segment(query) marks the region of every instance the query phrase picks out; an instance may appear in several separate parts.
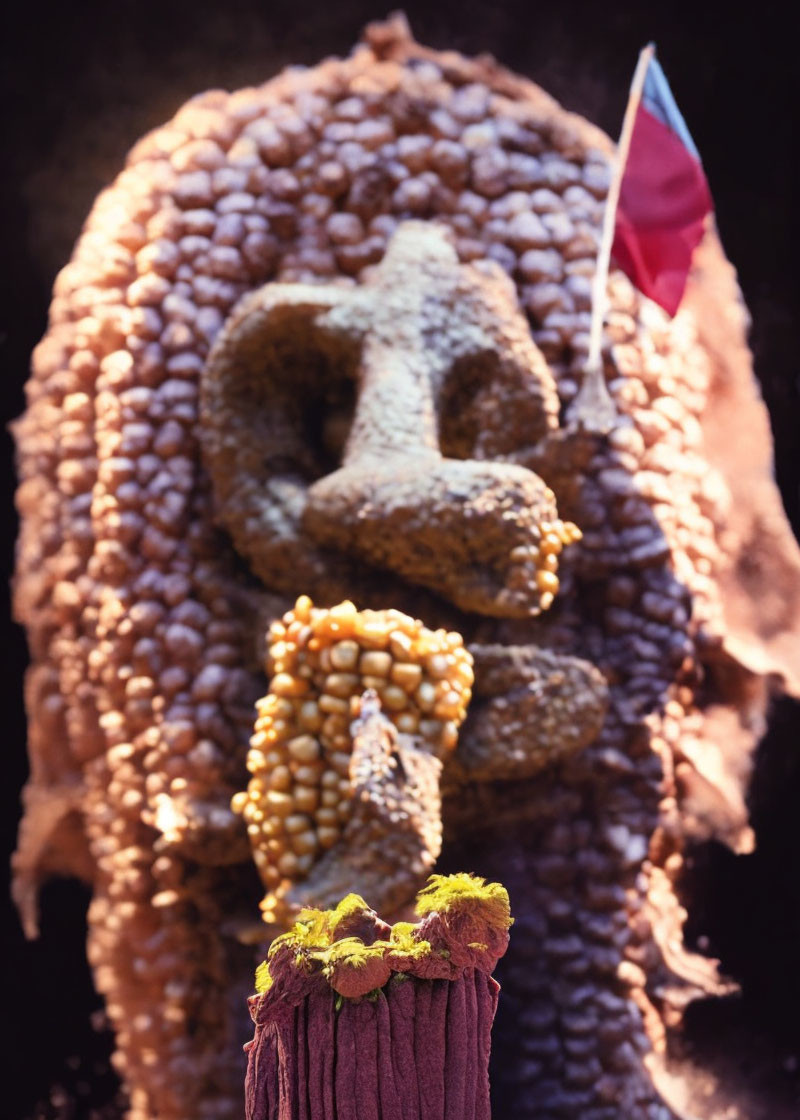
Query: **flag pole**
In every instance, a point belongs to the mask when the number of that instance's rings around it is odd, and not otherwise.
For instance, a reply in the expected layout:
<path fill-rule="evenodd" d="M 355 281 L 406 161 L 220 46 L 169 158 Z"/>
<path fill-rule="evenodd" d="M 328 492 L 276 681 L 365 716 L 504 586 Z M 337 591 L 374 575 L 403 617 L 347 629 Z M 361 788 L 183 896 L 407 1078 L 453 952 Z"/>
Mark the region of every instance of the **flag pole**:
<path fill-rule="evenodd" d="M 601 352 L 603 327 L 608 306 L 607 287 L 611 253 L 614 237 L 616 216 L 622 180 L 627 162 L 637 111 L 642 95 L 648 66 L 655 54 L 655 45 L 651 43 L 641 50 L 631 84 L 606 201 L 601 237 L 592 285 L 592 314 L 588 355 L 585 365 L 582 385 L 568 413 L 569 421 L 596 433 L 606 433 L 613 427 L 617 417 L 616 409 L 605 382 Z"/>

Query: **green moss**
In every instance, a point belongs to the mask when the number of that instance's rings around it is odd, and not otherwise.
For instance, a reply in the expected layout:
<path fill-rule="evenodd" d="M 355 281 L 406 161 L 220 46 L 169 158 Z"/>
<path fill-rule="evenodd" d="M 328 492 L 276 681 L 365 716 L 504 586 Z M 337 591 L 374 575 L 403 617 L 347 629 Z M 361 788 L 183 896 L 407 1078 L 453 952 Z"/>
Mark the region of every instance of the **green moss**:
<path fill-rule="evenodd" d="M 292 928 L 272 941 L 267 958 L 256 970 L 256 990 L 260 995 L 270 990 L 273 983 L 270 965 L 278 953 L 288 952 L 296 967 L 312 973 L 317 968 L 330 982 L 341 967 L 358 971 L 381 964 L 395 953 L 395 965 L 401 968 L 400 957 L 419 960 L 433 952 L 431 943 L 419 936 L 419 925 L 409 922 L 397 922 L 391 929 L 389 940 L 377 940 L 369 946 L 358 936 L 337 937 L 337 930 L 348 920 L 372 913 L 362 896 L 350 893 L 332 910 L 306 908 L 299 913 Z M 474 929 L 473 935 L 484 929 L 506 931 L 512 923 L 507 892 L 499 883 L 487 883 L 483 878 L 463 873 L 447 876 L 433 875 L 417 896 L 416 913 L 421 919 L 432 913 L 470 916 L 485 924 Z M 485 952 L 490 946 L 483 941 L 469 942 L 469 949 Z M 450 951 L 440 947 L 436 953 L 444 959 L 450 959 Z"/>
<path fill-rule="evenodd" d="M 449 876 L 431 875 L 427 885 L 418 893 L 415 909 L 416 915 L 423 917 L 434 912 L 446 914 L 459 911 L 472 910 L 479 912 L 490 927 L 504 930 L 509 928 L 512 923 L 508 893 L 500 883 L 486 883 L 485 879 L 465 873 L 458 873 Z"/>
<path fill-rule="evenodd" d="M 255 989 L 257 994 L 263 994 L 271 988 L 273 980 L 269 970 L 269 961 L 265 960 L 257 967 L 255 977 Z"/>
<path fill-rule="evenodd" d="M 338 964 L 345 964 L 356 969 L 364 967 L 376 959 L 382 959 L 388 943 L 379 941 L 370 946 L 365 945 L 361 938 L 355 937 L 347 937 L 333 943 L 328 948 L 311 953 L 311 959 L 321 962 L 324 966 L 326 973 Z"/>
<path fill-rule="evenodd" d="M 423 939 L 416 939 L 414 934 L 418 928 L 412 923 L 406 922 L 398 922 L 392 928 L 388 944 L 388 948 L 414 958 L 420 958 L 431 952 L 431 944 Z"/>

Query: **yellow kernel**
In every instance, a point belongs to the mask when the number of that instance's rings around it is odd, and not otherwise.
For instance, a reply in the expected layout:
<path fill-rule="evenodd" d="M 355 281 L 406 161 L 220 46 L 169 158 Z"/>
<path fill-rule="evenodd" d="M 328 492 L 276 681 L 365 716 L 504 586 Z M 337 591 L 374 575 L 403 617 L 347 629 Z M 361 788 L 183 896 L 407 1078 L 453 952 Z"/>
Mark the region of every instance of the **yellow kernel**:
<path fill-rule="evenodd" d="M 431 711 L 436 700 L 436 687 L 430 682 L 424 681 L 415 692 L 416 699 L 419 706 L 423 711 Z"/>
<path fill-rule="evenodd" d="M 433 654 L 426 659 L 426 667 L 431 675 L 436 678 L 447 676 L 453 662 L 453 657 L 440 652 Z"/>
<path fill-rule="evenodd" d="M 562 541 L 559 535 L 554 532 L 545 532 L 539 547 L 542 554 L 557 554 L 561 552 L 562 548 Z"/>
<path fill-rule="evenodd" d="M 308 763 L 316 761 L 320 755 L 320 747 L 318 741 L 310 735 L 300 735 L 288 741 L 287 747 L 290 758 L 299 763 Z"/>
<path fill-rule="evenodd" d="M 314 627 L 316 633 L 322 636 L 334 637 L 338 639 L 348 639 L 352 637 L 354 625 L 357 614 L 354 604 L 349 601 L 345 601 L 331 609 L 317 621 Z"/>
<path fill-rule="evenodd" d="M 322 775 L 320 782 L 323 791 L 330 789 L 334 789 L 338 788 L 340 779 L 335 770 L 331 769 L 327 769 Z"/>
<path fill-rule="evenodd" d="M 292 781 L 292 777 L 291 772 L 288 767 L 284 765 L 280 765 L 273 770 L 269 776 L 270 789 L 276 791 L 286 791 L 291 787 Z"/>
<path fill-rule="evenodd" d="M 365 675 L 361 677 L 361 689 L 365 690 L 369 688 L 379 691 L 383 688 L 386 682 L 386 678 L 372 675 Z"/>
<path fill-rule="evenodd" d="M 286 634 L 287 644 L 291 643 L 292 645 L 299 646 L 310 636 L 311 630 L 300 619 L 294 618 L 287 628 Z"/>
<path fill-rule="evenodd" d="M 282 817 L 287 815 L 291 812 L 293 805 L 291 796 L 285 792 L 272 789 L 266 793 L 266 800 L 268 808 L 274 815 Z"/>
<path fill-rule="evenodd" d="M 540 595 L 540 607 L 542 611 L 549 609 L 554 600 L 554 596 L 552 592 L 545 592 Z"/>
<path fill-rule="evenodd" d="M 471 686 L 474 682 L 474 671 L 471 661 L 460 660 L 456 666 L 455 677 L 462 685 Z"/>
<path fill-rule="evenodd" d="M 541 570 L 537 572 L 536 579 L 537 586 L 540 592 L 549 592 L 554 596 L 558 591 L 560 585 L 558 577 L 549 571 L 543 571 Z"/>
<path fill-rule="evenodd" d="M 313 786 L 297 785 L 293 791 L 293 799 L 296 809 L 304 813 L 311 813 L 317 808 L 320 798 L 319 790 Z"/>
<path fill-rule="evenodd" d="M 266 756 L 259 750 L 255 750 L 251 749 L 248 753 L 246 762 L 247 768 L 251 773 L 256 773 L 266 768 Z"/>
<path fill-rule="evenodd" d="M 390 653 L 380 650 L 369 650 L 361 655 L 359 663 L 360 674 L 384 678 L 388 676 L 392 665 L 392 657 Z"/>
<path fill-rule="evenodd" d="M 454 719 L 458 716 L 461 709 L 461 697 L 454 692 L 450 692 L 434 706 L 434 713 L 437 718 L 445 720 L 450 720 Z"/>
<path fill-rule="evenodd" d="M 234 813 L 238 814 L 242 813 L 249 800 L 249 794 L 245 791 L 235 793 L 231 800 L 231 808 Z"/>
<path fill-rule="evenodd" d="M 398 659 L 407 659 L 411 653 L 412 649 L 412 638 L 401 630 L 394 630 L 389 636 L 389 644 L 391 653 Z"/>
<path fill-rule="evenodd" d="M 298 868 L 298 864 L 297 857 L 291 852 L 286 852 L 277 860 L 277 865 L 278 869 L 282 875 L 288 878 L 292 878 L 297 874 Z"/>
<path fill-rule="evenodd" d="M 324 689 L 325 693 L 339 698 L 348 699 L 353 692 L 359 687 L 359 679 L 357 675 L 348 673 L 337 672 L 328 674 L 325 680 Z"/>
<path fill-rule="evenodd" d="M 403 712 L 398 715 L 394 721 L 398 731 L 407 734 L 415 734 L 419 728 L 419 716 L 413 712 Z"/>
<path fill-rule="evenodd" d="M 322 826 L 317 829 L 317 837 L 319 844 L 322 849 L 330 849 L 338 840 L 340 835 L 340 831 L 338 827 Z"/>
<path fill-rule="evenodd" d="M 296 766 L 294 769 L 294 776 L 297 783 L 306 786 L 315 786 L 319 784 L 322 771 L 322 762 L 318 761 L 315 763 L 308 763 Z"/>
<path fill-rule="evenodd" d="M 344 699 L 323 692 L 318 702 L 320 710 L 329 714 L 341 714 L 345 716 L 349 714 L 349 703 Z"/>
<path fill-rule="evenodd" d="M 381 691 L 381 700 L 382 706 L 391 711 L 399 711 L 406 707 L 408 702 L 408 698 L 404 690 L 396 685 L 389 684 Z"/>
<path fill-rule="evenodd" d="M 301 595 L 296 601 L 293 613 L 297 619 L 304 623 L 308 623 L 310 619 L 313 603 L 309 596 L 305 595 Z"/>
<path fill-rule="evenodd" d="M 541 569 L 553 573 L 557 572 L 559 564 L 557 555 L 553 553 L 550 553 L 543 556 L 541 562 Z"/>
<path fill-rule="evenodd" d="M 412 692 L 420 685 L 422 678 L 422 669 L 420 665 L 407 662 L 398 662 L 393 665 L 390 674 L 392 681 L 408 692 Z"/>
<path fill-rule="evenodd" d="M 318 731 L 322 725 L 323 717 L 319 710 L 317 703 L 312 700 L 308 700 L 301 703 L 298 715 L 298 721 L 301 727 L 309 731 Z"/>
<path fill-rule="evenodd" d="M 333 668 L 337 670 L 346 672 L 355 669 L 358 663 L 360 648 L 357 642 L 347 639 L 338 642 L 330 648 L 330 661 Z"/>
<path fill-rule="evenodd" d="M 376 612 L 365 611 L 355 617 L 353 630 L 360 643 L 370 649 L 385 649 L 388 644 L 389 636 L 386 624 L 374 616 Z"/>
<path fill-rule="evenodd" d="M 310 829 L 294 834 L 290 841 L 292 849 L 296 855 L 312 855 L 317 851 L 318 843 L 316 833 Z"/>
<path fill-rule="evenodd" d="M 441 743 L 444 748 L 450 750 L 454 748 L 457 742 L 458 736 L 458 729 L 456 723 L 449 719 L 442 727 L 441 738 Z"/>
<path fill-rule="evenodd" d="M 349 753 L 336 751 L 331 753 L 328 760 L 330 764 L 339 775 L 349 776 L 349 771 L 351 756 Z"/>
<path fill-rule="evenodd" d="M 311 826 L 311 822 L 305 814 L 293 813 L 286 817 L 283 823 L 284 828 L 287 833 L 291 833 L 302 832 Z"/>
<path fill-rule="evenodd" d="M 355 618 L 358 612 L 352 601 L 348 600 L 344 600 L 340 603 L 330 608 L 329 612 L 330 616 L 334 618 L 338 621 Z"/>
<path fill-rule="evenodd" d="M 304 695 L 308 690 L 308 682 L 301 678 L 292 676 L 286 673 L 278 673 L 272 680 L 270 686 L 272 691 L 278 696 L 293 697 Z"/>
<path fill-rule="evenodd" d="M 334 827 L 338 822 L 338 814 L 335 807 L 322 807 L 315 812 L 314 819 L 320 827 Z"/>
<path fill-rule="evenodd" d="M 323 789 L 319 801 L 322 806 L 328 808 L 338 805 L 339 801 L 339 797 L 338 780 L 336 787 L 332 787 Z"/>

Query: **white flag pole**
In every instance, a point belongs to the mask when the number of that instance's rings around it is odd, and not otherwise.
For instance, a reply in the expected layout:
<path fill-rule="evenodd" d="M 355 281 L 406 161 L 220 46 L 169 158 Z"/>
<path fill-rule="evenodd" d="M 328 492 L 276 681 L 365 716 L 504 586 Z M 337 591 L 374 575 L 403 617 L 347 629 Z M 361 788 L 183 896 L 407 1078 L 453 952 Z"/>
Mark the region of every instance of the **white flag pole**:
<path fill-rule="evenodd" d="M 616 217 L 623 175 L 627 161 L 638 107 L 641 100 L 648 65 L 655 54 L 655 46 L 651 42 L 640 53 L 632 81 L 615 158 L 612 165 L 612 176 L 606 201 L 601 238 L 592 285 L 592 314 L 588 355 L 585 365 L 582 385 L 568 412 L 568 420 L 590 431 L 605 433 L 613 427 L 618 415 L 605 382 L 601 352 L 603 327 L 608 305 L 607 289 L 611 252 L 614 238 Z"/>

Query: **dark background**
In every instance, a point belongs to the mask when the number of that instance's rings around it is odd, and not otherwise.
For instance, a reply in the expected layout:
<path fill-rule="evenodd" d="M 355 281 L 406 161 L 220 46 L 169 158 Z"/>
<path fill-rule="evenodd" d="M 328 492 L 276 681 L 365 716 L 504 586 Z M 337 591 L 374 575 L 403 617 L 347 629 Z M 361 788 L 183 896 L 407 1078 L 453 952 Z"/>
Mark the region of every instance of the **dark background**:
<path fill-rule="evenodd" d="M 261 83 L 289 62 L 312 64 L 326 55 L 347 53 L 365 23 L 389 10 L 367 0 L 224 0 L 87 0 L 70 4 L 17 3 L 1 27 L 3 148 L 0 160 L 2 295 L 0 306 L 3 423 L 20 413 L 30 351 L 44 332 L 51 288 L 97 192 L 120 171 L 126 151 L 141 134 L 170 117 L 189 96 L 203 89 Z M 529 0 L 461 0 L 424 4 L 413 1 L 405 5 L 417 39 L 433 47 L 493 53 L 503 64 L 534 79 L 558 100 L 617 136 L 638 49 L 652 38 L 704 161 L 723 242 L 735 266 L 754 322 L 750 343 L 775 434 L 777 479 L 795 532 L 800 531 L 800 400 L 798 368 L 795 110 L 799 75 L 788 18 L 775 19 L 773 5 L 747 5 L 689 3 L 579 2 L 537 4 Z M 697 1009 L 693 1028 L 701 1047 L 724 1036 L 741 1045 L 759 1093 L 796 1076 L 800 1043 L 795 1023 L 800 995 L 800 831 L 795 824 L 800 793 L 800 715 L 786 700 L 775 707 L 773 730 L 759 752 L 751 803 L 760 848 L 754 856 L 736 858 L 711 844 L 697 854 L 693 873 L 698 900 L 688 925 L 743 985 L 743 996 L 715 1009 Z M 32 1116 L 86 1117 L 115 1091 L 106 1063 L 107 1045 L 93 1036 L 88 1017 L 98 1010 L 82 957 L 87 894 L 76 884 L 55 883 L 44 892 L 42 940 L 27 946 L 0 887 L 8 944 L 0 1003 L 8 1017 L 4 1048 L 13 1059 L 0 1110 L 8 1120 Z M 4 854 L 13 848 L 20 788 L 26 776 L 21 683 L 26 651 L 20 630 L 9 625 L 6 597 L 2 601 L 4 672 L 0 739 L 5 745 L 0 822 Z M 11 442 L 3 432 L 3 566 L 10 573 L 15 533 Z"/>

